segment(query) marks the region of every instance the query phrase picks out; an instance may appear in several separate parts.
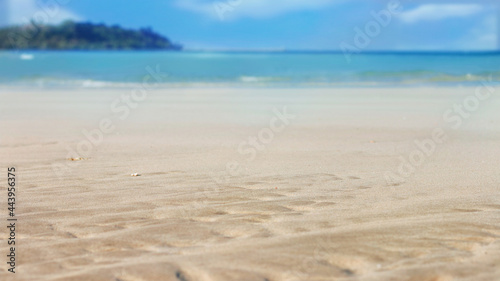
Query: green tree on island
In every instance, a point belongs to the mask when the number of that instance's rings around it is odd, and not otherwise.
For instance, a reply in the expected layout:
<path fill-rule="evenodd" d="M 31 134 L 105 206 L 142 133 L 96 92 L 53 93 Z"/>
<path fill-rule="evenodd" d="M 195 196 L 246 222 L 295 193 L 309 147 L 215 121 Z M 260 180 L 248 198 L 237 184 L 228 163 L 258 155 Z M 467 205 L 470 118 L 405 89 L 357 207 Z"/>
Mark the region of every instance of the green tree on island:
<path fill-rule="evenodd" d="M 155 32 L 150 28 L 142 28 L 138 30 L 125 29 L 117 25 L 109 26 L 102 24 L 94 24 L 89 22 L 81 23 L 71 21 L 67 21 L 59 25 L 37 25 L 33 22 L 32 25 L 8 27 L 0 29 L 0 49 L 54 50 L 181 50 L 182 46 L 172 43 L 170 40 Z"/>

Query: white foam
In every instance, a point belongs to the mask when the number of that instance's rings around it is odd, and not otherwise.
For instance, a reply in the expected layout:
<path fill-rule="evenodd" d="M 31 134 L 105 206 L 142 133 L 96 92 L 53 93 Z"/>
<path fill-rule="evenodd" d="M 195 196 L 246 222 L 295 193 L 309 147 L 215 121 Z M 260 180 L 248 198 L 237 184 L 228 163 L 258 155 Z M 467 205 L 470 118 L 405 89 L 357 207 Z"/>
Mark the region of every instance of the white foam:
<path fill-rule="evenodd" d="M 32 54 L 21 54 L 20 57 L 21 60 L 30 60 L 34 59 L 34 55 Z"/>
<path fill-rule="evenodd" d="M 242 82 L 249 83 L 262 82 L 274 80 L 270 77 L 265 77 L 247 76 L 242 76 L 238 79 Z"/>
<path fill-rule="evenodd" d="M 88 80 L 84 80 L 82 83 L 82 87 L 87 88 L 102 88 L 108 85 L 108 83 L 101 81 Z"/>

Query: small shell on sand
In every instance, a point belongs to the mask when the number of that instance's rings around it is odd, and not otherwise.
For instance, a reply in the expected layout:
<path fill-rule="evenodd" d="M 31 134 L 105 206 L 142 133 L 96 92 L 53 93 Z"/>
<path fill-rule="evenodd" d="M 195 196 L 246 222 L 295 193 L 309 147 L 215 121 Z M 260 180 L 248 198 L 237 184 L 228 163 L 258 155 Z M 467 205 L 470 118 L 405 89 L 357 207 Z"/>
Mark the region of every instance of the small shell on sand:
<path fill-rule="evenodd" d="M 89 158 L 83 158 L 80 157 L 76 158 L 69 158 L 66 160 L 75 161 L 87 160 Z"/>
<path fill-rule="evenodd" d="M 141 176 L 141 175 L 137 173 L 134 173 L 129 176 L 136 177 Z"/>

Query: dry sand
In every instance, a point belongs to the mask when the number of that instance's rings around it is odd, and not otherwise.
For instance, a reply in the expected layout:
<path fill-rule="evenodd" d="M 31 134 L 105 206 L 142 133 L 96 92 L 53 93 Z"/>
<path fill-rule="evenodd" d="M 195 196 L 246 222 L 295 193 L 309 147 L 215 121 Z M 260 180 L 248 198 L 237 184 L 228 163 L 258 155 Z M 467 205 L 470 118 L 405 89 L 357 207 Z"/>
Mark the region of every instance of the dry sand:
<path fill-rule="evenodd" d="M 207 281 L 240 280 L 244 281 L 325 280 L 500 280 L 500 89 L 477 106 L 457 129 L 442 117 L 445 112 L 474 95 L 475 88 L 406 88 L 406 89 L 185 89 L 153 90 L 121 121 L 123 111 L 113 112 L 110 107 L 116 99 L 130 94 L 130 90 L 35 90 L 3 89 L 0 94 L 0 165 L 2 172 L 0 201 L 2 222 L 7 225 L 6 170 L 10 165 L 17 168 L 17 263 L 15 275 L 7 272 L 6 226 L 2 227 L 0 280 L 83 280 L 142 281 L 146 280 Z M 400 183 L 387 181 L 385 175 L 389 171 L 397 172 L 402 160 L 418 153 L 415 141 L 429 139 L 436 128 L 442 128 L 447 138 Z M 88 159 L 69 161 L 68 149 L 75 150 L 87 140 L 81 129 L 96 130 L 103 119 L 109 117 L 114 127 L 84 155 L 73 155 Z M 253 161 L 249 146 L 240 147 L 249 154 L 240 154 L 237 148 L 251 137 L 259 137 L 259 132 L 267 144 L 259 143 Z M 279 122 L 270 127 L 270 123 L 285 106 L 295 117 L 283 128 Z"/>

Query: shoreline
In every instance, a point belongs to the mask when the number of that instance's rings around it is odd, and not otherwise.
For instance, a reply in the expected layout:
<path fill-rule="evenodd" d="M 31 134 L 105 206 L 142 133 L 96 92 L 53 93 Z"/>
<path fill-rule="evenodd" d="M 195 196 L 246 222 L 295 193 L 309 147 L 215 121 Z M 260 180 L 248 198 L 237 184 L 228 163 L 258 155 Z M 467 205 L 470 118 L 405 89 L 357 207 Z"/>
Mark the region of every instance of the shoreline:
<path fill-rule="evenodd" d="M 267 83 L 256 84 L 241 82 L 225 82 L 219 83 L 215 82 L 199 83 L 190 82 L 184 83 L 154 83 L 151 89 L 159 90 L 182 89 L 233 89 L 237 90 L 254 89 L 260 90 L 267 89 L 282 90 L 305 89 L 425 89 L 451 89 L 474 88 L 487 82 L 497 87 L 500 82 L 494 81 L 476 80 L 478 81 L 463 81 L 463 83 L 458 82 L 424 83 L 420 82 L 404 83 L 364 82 L 366 83 L 327 83 L 323 84 L 315 83 L 291 84 L 287 83 L 265 84 Z M 66 91 L 71 90 L 80 91 L 84 90 L 87 91 L 122 90 L 140 87 L 143 83 L 133 82 L 115 82 L 91 80 L 76 80 L 72 82 L 78 85 L 67 86 L 61 85 L 55 85 L 45 86 L 46 82 L 40 83 L 14 84 L 0 84 L 0 90 L 29 91 L 39 90 L 42 91 Z M 88 83 L 87 87 L 81 84 Z"/>

